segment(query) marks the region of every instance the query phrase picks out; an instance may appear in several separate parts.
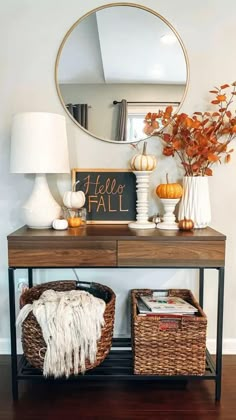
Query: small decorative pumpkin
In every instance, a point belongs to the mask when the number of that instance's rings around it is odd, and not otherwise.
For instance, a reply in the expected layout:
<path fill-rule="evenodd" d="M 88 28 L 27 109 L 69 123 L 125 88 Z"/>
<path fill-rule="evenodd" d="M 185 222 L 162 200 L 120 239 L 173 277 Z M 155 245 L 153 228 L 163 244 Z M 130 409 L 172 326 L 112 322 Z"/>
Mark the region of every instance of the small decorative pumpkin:
<path fill-rule="evenodd" d="M 181 220 L 180 220 L 178 224 L 179 229 L 185 231 L 189 231 L 193 229 L 194 227 L 194 223 L 191 219 L 187 219 L 185 218 Z"/>
<path fill-rule="evenodd" d="M 68 208 L 72 208 L 79 209 L 83 207 L 85 203 L 86 198 L 84 192 L 82 191 L 75 191 L 75 187 L 76 185 L 79 181 L 73 184 L 73 186 L 72 191 L 67 191 L 64 193 L 63 200 L 64 205 Z"/>
<path fill-rule="evenodd" d="M 82 225 L 82 221 L 81 217 L 70 217 L 66 220 L 68 220 L 68 223 L 69 227 L 78 227 Z"/>
<path fill-rule="evenodd" d="M 183 193 L 183 189 L 181 185 L 177 183 L 169 183 L 168 178 L 168 174 L 166 174 L 166 179 L 167 183 L 158 185 L 156 189 L 156 194 L 157 194 L 159 198 L 168 199 L 174 199 L 181 198 Z"/>
<path fill-rule="evenodd" d="M 58 230 L 66 230 L 68 227 L 68 221 L 65 219 L 54 219 L 52 223 L 52 225 L 53 229 Z"/>
<path fill-rule="evenodd" d="M 161 218 L 159 214 L 157 214 L 153 216 L 151 220 L 153 222 L 157 224 L 161 222 Z"/>
<path fill-rule="evenodd" d="M 147 143 L 148 142 L 144 142 L 143 149 L 143 150 L 141 154 L 140 153 L 133 156 L 133 158 L 131 160 L 130 165 L 132 170 L 141 171 L 151 171 L 155 169 L 156 167 L 157 161 L 155 156 L 153 155 L 149 155 L 146 153 Z"/>

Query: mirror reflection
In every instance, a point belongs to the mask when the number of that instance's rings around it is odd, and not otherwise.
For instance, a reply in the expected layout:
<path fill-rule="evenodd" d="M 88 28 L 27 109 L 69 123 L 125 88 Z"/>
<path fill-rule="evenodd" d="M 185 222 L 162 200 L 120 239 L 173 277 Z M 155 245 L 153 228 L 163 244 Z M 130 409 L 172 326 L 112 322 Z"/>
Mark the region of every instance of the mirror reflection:
<path fill-rule="evenodd" d="M 122 142 L 136 142 L 145 138 L 143 121 L 147 112 L 156 112 L 170 104 L 178 109 L 185 96 L 188 72 L 184 47 L 178 35 L 168 23 L 161 16 L 141 6 L 123 5 L 115 4 L 96 9 L 76 22 L 66 35 L 59 50 L 56 62 L 56 79 L 57 89 L 60 99 L 73 121 L 92 135 L 103 140 Z"/>

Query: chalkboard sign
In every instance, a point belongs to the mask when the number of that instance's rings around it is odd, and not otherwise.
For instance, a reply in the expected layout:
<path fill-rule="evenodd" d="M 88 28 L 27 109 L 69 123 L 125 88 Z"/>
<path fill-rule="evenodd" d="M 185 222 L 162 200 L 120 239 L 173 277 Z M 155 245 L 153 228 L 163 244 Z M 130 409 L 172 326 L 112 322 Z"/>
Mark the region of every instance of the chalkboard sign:
<path fill-rule="evenodd" d="M 132 171 L 127 170 L 107 169 L 72 169 L 72 185 L 79 181 L 76 185 L 76 190 L 83 190 L 86 196 L 86 201 L 85 206 L 87 210 L 87 219 L 88 223 L 128 223 L 136 219 L 136 178 Z"/>

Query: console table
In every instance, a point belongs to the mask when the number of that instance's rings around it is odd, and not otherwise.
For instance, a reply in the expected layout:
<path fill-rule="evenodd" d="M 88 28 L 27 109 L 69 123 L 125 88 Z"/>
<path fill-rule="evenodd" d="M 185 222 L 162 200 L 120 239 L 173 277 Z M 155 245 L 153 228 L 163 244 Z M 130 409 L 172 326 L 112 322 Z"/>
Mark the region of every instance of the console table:
<path fill-rule="evenodd" d="M 210 228 L 194 230 L 193 232 L 150 230 L 130 230 L 127 225 L 88 225 L 84 228 L 72 228 L 65 231 L 58 231 L 49 229 L 41 230 L 34 230 L 23 227 L 12 233 L 8 237 L 9 277 L 9 294 L 11 338 L 12 382 L 12 392 L 14 400 L 18 398 L 18 381 L 30 379 L 44 379 L 41 372 L 31 367 L 23 356 L 18 357 L 17 352 L 15 322 L 16 318 L 15 307 L 15 270 L 21 268 L 27 268 L 29 288 L 33 286 L 33 269 L 70 268 L 88 267 L 119 268 L 178 268 L 199 269 L 199 302 L 203 307 L 204 287 L 204 269 L 216 269 L 218 273 L 218 288 L 216 358 L 215 364 L 207 350 L 206 369 L 204 376 L 180 375 L 176 376 L 134 375 L 132 367 L 132 353 L 130 347 L 130 339 L 114 339 L 114 344 L 109 355 L 101 365 L 83 375 L 76 376 L 77 380 L 105 379 L 138 380 L 211 380 L 215 381 L 215 400 L 220 400 L 221 392 L 222 346 L 225 247 L 226 236 Z"/>

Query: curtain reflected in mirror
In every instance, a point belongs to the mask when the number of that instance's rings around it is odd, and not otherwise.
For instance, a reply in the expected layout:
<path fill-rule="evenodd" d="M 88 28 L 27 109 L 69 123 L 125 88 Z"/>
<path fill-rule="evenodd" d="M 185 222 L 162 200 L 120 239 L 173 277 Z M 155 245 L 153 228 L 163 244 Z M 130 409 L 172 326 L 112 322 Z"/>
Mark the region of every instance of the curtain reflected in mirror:
<path fill-rule="evenodd" d="M 69 112 L 72 116 L 83 128 L 88 129 L 88 104 L 75 104 L 69 103 L 71 104 L 67 104 L 66 107 Z"/>
<path fill-rule="evenodd" d="M 116 140 L 119 141 L 127 141 L 127 115 L 128 117 L 127 110 L 127 101 L 124 99 L 123 98 L 119 104 L 118 125 L 117 123 L 117 136 Z"/>

